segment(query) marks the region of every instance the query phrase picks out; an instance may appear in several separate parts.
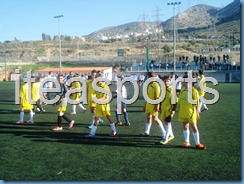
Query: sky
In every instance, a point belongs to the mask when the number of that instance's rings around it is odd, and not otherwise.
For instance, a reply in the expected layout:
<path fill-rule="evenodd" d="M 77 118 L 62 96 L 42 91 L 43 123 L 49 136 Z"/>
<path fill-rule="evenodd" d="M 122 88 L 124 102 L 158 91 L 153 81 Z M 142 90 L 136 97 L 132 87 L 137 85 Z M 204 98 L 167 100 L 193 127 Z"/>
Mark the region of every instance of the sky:
<path fill-rule="evenodd" d="M 235 0 L 176 0 L 172 1 L 168 0 L 0 0 L 0 42 L 11 41 L 15 38 L 22 41 L 38 40 L 42 39 L 42 33 L 48 34 L 52 37 L 59 34 L 59 29 L 61 34 L 72 36 L 83 36 L 107 27 L 120 25 L 132 22 L 143 21 L 143 17 L 146 17 L 146 21 L 156 22 L 157 18 L 157 9 L 159 9 L 159 17 L 161 21 L 165 21 L 173 16 L 173 6 L 166 5 L 168 3 L 181 1 L 181 5 L 176 5 L 176 14 L 186 11 L 189 7 L 200 4 L 204 4 L 221 8 L 233 2 Z M 56 18 L 53 17 L 59 15 L 63 15 L 60 21 Z"/>

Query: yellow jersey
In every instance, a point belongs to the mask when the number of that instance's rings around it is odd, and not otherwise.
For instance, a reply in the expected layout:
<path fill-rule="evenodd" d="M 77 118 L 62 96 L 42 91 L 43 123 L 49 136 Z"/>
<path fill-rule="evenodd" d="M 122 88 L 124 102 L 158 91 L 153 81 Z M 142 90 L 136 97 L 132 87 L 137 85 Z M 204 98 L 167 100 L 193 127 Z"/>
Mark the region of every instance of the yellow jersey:
<path fill-rule="evenodd" d="M 28 102 L 28 84 L 26 82 L 21 88 L 20 92 L 21 104 L 21 110 L 29 110 L 33 109 L 33 105 Z M 31 94 L 33 90 L 31 91 L 32 90 L 29 90 L 31 92 Z M 30 95 L 33 96 L 32 94 Z"/>
<path fill-rule="evenodd" d="M 152 100 L 157 100 L 160 96 L 160 94 L 161 90 L 159 84 L 157 82 L 153 82 L 149 84 L 147 90 L 148 97 Z M 155 104 L 151 104 L 147 102 L 146 103 L 145 112 L 148 113 L 149 113 L 154 116 L 157 116 L 158 114 L 158 112 L 156 110 L 156 106 Z"/>
<path fill-rule="evenodd" d="M 93 80 L 91 79 L 90 79 L 86 82 L 87 92 L 87 97 L 88 101 L 87 99 L 89 107 L 96 107 L 96 104 L 93 102 L 92 97 L 95 97 L 96 95 L 96 91 L 92 88 L 92 84 Z"/>
<path fill-rule="evenodd" d="M 74 81 L 73 85 L 72 85 L 71 89 L 77 89 L 81 88 L 81 85 L 79 81 Z M 77 102 L 80 98 L 81 94 L 80 92 L 75 92 L 77 93 L 73 93 L 72 96 L 72 100 L 77 100 Z"/>
<path fill-rule="evenodd" d="M 197 111 L 196 107 L 198 106 L 199 100 L 199 95 L 197 90 L 193 87 L 192 90 L 191 90 L 184 88 L 181 90 L 178 101 L 179 107 L 179 111 L 178 118 L 179 120 L 186 119 L 191 119 L 194 124 L 196 121 L 197 115 Z M 196 101 L 196 104 L 191 104 L 188 100 L 188 91 L 192 97 L 192 100 Z"/>
<path fill-rule="evenodd" d="M 40 83 L 35 82 L 33 83 L 32 84 L 32 100 L 37 101 L 39 100 L 39 89 Z"/>
<path fill-rule="evenodd" d="M 204 96 L 205 95 L 205 91 L 201 90 L 199 86 L 199 84 L 197 89 L 198 90 L 199 96 Z M 200 82 L 201 80 L 205 79 L 205 76 L 204 75 L 200 75 L 200 77 L 198 81 L 198 85 Z M 204 81 L 203 86 L 206 87 L 206 82 L 205 83 Z"/>

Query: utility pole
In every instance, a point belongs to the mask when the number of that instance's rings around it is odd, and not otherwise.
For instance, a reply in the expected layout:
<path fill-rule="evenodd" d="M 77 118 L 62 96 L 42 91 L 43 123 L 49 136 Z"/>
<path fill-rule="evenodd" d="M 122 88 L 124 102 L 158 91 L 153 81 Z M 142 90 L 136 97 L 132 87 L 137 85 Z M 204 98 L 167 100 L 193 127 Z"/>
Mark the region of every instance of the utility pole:
<path fill-rule="evenodd" d="M 176 70 L 176 35 L 175 20 L 175 5 L 180 4 L 182 3 L 180 2 L 170 2 L 172 3 L 167 3 L 167 5 L 173 5 L 173 35 L 174 49 L 174 57 L 173 55 L 174 59 L 174 73 Z"/>
<path fill-rule="evenodd" d="M 58 19 L 59 34 L 59 66 L 60 64 L 59 68 L 60 66 L 60 71 L 58 72 L 62 73 L 62 69 L 61 54 L 61 38 L 60 31 L 61 33 L 60 19 L 61 17 L 62 19 L 63 15 L 57 15 L 59 16 L 55 16 L 53 17 Z"/>
<path fill-rule="evenodd" d="M 160 10 L 161 10 L 158 6 L 155 11 L 156 11 L 156 15 L 154 16 L 156 16 L 156 20 L 155 33 L 156 37 L 158 41 L 158 48 L 157 52 L 158 62 L 160 61 L 159 52 L 160 48 L 160 44 L 161 40 L 160 41 L 161 37 L 161 33 L 163 32 L 162 29 L 163 29 L 161 19 L 160 21 L 160 16 L 164 14 L 160 14 Z"/>

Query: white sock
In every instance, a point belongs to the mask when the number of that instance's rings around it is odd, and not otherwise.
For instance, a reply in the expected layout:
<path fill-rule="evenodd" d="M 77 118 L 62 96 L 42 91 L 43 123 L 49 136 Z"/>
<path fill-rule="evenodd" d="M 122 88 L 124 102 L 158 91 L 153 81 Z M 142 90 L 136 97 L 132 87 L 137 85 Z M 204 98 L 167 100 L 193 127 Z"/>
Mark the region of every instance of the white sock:
<path fill-rule="evenodd" d="M 170 136 L 174 136 L 172 129 L 172 125 L 171 124 L 167 126 L 169 126 L 169 134 Z"/>
<path fill-rule="evenodd" d="M 149 124 L 150 123 L 146 123 L 145 133 L 150 134 L 151 123 Z"/>
<path fill-rule="evenodd" d="M 170 132 L 169 131 L 169 127 L 170 126 L 166 125 L 166 132 L 165 139 L 167 140 L 169 137 Z"/>
<path fill-rule="evenodd" d="M 205 103 L 203 103 L 204 110 L 205 109 L 207 109 L 207 107 Z"/>
<path fill-rule="evenodd" d="M 24 112 L 21 111 L 20 114 L 20 121 L 24 121 Z"/>
<path fill-rule="evenodd" d="M 172 127 L 171 124 L 167 124 L 169 125 L 166 125 L 166 134 L 165 139 L 168 139 L 170 135 L 171 136 L 174 136 L 172 131 Z"/>
<path fill-rule="evenodd" d="M 86 110 L 86 108 L 81 104 L 79 104 L 79 108 L 80 106 L 82 110 Z"/>
<path fill-rule="evenodd" d="M 162 123 L 159 123 L 158 126 L 162 134 L 162 137 L 165 137 L 166 133 L 166 132 Z"/>
<path fill-rule="evenodd" d="M 34 112 L 30 112 L 29 117 L 30 115 L 30 117 L 29 121 L 33 121 L 33 117 L 35 113 Z"/>
<path fill-rule="evenodd" d="M 95 135 L 97 128 L 97 126 L 92 126 L 92 128 L 90 132 L 91 135 Z"/>
<path fill-rule="evenodd" d="M 201 111 L 202 103 L 199 99 L 198 111 L 200 114 Z"/>
<path fill-rule="evenodd" d="M 100 118 L 99 117 L 99 122 L 103 122 L 104 121 Z"/>
<path fill-rule="evenodd" d="M 114 123 L 110 123 L 111 130 L 116 132 L 115 124 Z"/>
<path fill-rule="evenodd" d="M 94 125 L 95 121 L 95 115 L 92 116 L 92 121 L 91 125 Z"/>
<path fill-rule="evenodd" d="M 200 144 L 199 132 L 195 133 L 193 133 L 194 138 L 196 145 Z"/>
<path fill-rule="evenodd" d="M 186 142 L 190 143 L 190 131 L 189 130 L 185 130 L 183 131 L 184 135 L 185 141 Z"/>
<path fill-rule="evenodd" d="M 72 105 L 72 112 L 76 113 L 76 105 Z"/>

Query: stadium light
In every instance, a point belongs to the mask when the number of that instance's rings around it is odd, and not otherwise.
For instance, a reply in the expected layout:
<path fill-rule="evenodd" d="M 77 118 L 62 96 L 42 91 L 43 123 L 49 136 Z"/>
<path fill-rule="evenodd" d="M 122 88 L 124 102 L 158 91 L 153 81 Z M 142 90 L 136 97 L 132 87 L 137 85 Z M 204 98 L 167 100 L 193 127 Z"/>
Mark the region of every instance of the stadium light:
<path fill-rule="evenodd" d="M 61 29 L 60 22 L 60 18 L 64 17 L 62 16 L 64 15 L 57 15 L 59 16 L 55 16 L 53 17 L 58 19 L 59 34 L 59 59 L 60 69 L 60 73 L 62 73 L 62 69 L 61 54 L 61 39 L 60 35 Z"/>
<path fill-rule="evenodd" d="M 174 49 L 174 71 L 176 71 L 176 52 L 175 54 L 176 50 L 176 37 L 175 22 L 175 5 L 181 4 L 181 2 L 170 2 L 172 3 L 167 3 L 167 5 L 173 5 L 173 35 Z"/>

